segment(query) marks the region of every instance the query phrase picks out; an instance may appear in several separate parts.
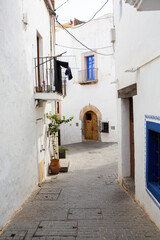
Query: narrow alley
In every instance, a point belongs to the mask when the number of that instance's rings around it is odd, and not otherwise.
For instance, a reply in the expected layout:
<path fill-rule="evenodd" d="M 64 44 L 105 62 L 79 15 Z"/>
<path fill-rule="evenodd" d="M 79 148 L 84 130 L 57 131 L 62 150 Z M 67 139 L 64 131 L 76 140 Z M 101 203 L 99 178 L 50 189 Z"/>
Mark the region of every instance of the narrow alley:
<path fill-rule="evenodd" d="M 104 239 L 111 240 L 141 240 L 145 239 L 160 240 L 160 233 L 156 227 L 145 214 L 123 189 L 119 184 L 117 180 L 117 144 L 94 142 L 85 142 L 76 144 L 68 145 L 67 159 L 69 160 L 70 164 L 68 173 L 62 173 L 50 176 L 31 196 L 8 225 L 0 237 L 0 240 L 20 240 L 24 239 L 27 240 L 31 239 L 36 240 L 60 240 L 64 239 L 73 240 L 92 240 L 96 239 L 100 240 Z"/>

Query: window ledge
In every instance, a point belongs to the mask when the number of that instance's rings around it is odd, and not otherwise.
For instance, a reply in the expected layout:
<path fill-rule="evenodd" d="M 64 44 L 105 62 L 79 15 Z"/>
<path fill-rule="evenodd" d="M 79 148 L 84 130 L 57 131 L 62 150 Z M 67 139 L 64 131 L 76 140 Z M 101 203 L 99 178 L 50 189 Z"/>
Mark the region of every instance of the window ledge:
<path fill-rule="evenodd" d="M 35 93 L 34 96 L 35 100 L 45 100 L 43 101 L 52 100 L 61 100 L 62 99 L 62 95 L 55 92 L 43 93 L 45 92 L 41 92 L 39 93 Z"/>
<path fill-rule="evenodd" d="M 86 81 L 80 81 L 79 83 L 80 85 L 91 84 L 96 84 L 98 81 L 98 79 L 94 80 L 92 80 L 88 81 L 90 80 Z"/>
<path fill-rule="evenodd" d="M 149 182 L 148 181 L 147 186 L 148 189 L 157 200 L 160 204 L 160 190 L 159 185 L 153 182 Z"/>

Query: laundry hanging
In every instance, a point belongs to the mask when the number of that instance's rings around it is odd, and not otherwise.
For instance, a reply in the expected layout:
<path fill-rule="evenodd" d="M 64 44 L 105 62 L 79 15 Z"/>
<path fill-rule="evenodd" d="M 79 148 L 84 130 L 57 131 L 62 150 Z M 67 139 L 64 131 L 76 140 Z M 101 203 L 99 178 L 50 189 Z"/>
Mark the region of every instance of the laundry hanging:
<path fill-rule="evenodd" d="M 62 67 L 66 68 L 66 72 L 65 75 L 68 75 L 68 79 L 70 80 L 72 79 L 72 75 L 71 70 L 69 66 L 68 62 L 64 62 L 54 59 L 54 74 L 55 80 L 54 84 L 55 86 L 55 90 L 60 93 L 62 93 L 62 80 L 61 67 Z"/>
<path fill-rule="evenodd" d="M 68 67 L 65 72 L 65 75 L 68 75 L 68 80 L 71 80 L 73 78 L 71 70 L 71 69 L 68 65 Z"/>

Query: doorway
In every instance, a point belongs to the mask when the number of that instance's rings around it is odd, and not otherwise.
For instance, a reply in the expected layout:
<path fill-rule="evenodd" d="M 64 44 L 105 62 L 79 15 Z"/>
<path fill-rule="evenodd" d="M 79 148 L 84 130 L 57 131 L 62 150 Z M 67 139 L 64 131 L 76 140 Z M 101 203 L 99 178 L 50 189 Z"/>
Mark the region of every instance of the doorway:
<path fill-rule="evenodd" d="M 87 113 L 86 111 L 85 118 L 85 139 L 88 140 L 98 140 L 98 122 L 97 115 L 92 111 L 88 111 Z"/>
<path fill-rule="evenodd" d="M 129 115 L 130 119 L 130 175 L 133 180 L 135 177 L 135 163 L 134 148 L 134 121 L 133 106 L 133 98 L 129 98 L 129 113 L 130 117 Z"/>
<path fill-rule="evenodd" d="M 44 150 L 45 148 L 45 144 L 44 127 L 43 120 L 41 117 L 39 120 L 38 118 L 36 122 L 37 132 L 37 156 L 38 160 L 37 158 L 38 168 L 38 182 L 40 185 L 45 178 L 45 154 Z"/>

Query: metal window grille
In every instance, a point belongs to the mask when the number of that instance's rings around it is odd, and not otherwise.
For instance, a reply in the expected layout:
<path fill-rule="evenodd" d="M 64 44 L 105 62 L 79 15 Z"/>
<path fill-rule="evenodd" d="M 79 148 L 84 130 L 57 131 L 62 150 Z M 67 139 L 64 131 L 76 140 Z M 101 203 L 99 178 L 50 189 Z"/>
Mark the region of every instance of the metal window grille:
<path fill-rule="evenodd" d="M 109 133 L 109 122 L 102 122 L 102 132 Z"/>
<path fill-rule="evenodd" d="M 146 178 L 147 188 L 150 192 L 156 199 L 160 204 L 160 124 L 155 122 L 149 121 L 147 121 L 146 124 Z"/>
<path fill-rule="evenodd" d="M 152 182 L 156 182 L 154 183 L 158 185 L 159 189 L 160 187 L 160 133 L 150 130 L 150 155 L 149 153 L 150 168 L 152 172 L 150 172 L 150 179 L 148 179 Z"/>

